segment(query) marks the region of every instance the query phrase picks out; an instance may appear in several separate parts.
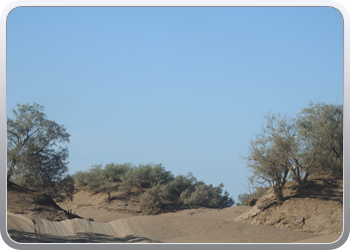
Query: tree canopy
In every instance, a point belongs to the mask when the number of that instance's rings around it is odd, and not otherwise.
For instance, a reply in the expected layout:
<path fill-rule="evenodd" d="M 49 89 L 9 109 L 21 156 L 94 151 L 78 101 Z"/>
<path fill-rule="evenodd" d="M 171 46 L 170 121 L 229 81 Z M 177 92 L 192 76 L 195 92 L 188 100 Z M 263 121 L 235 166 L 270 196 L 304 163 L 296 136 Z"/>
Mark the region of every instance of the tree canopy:
<path fill-rule="evenodd" d="M 282 204 L 283 200 L 282 190 L 287 180 L 291 179 L 295 181 L 300 185 L 306 182 L 309 175 L 328 174 L 334 175 L 342 173 L 343 145 L 343 106 L 330 104 L 319 103 L 315 104 L 310 102 L 308 107 L 304 108 L 296 117 L 292 118 L 280 114 L 274 115 L 270 113 L 264 116 L 265 122 L 260 133 L 256 135 L 255 139 L 250 142 L 249 152 L 246 158 L 247 162 L 247 166 L 252 172 L 252 178 L 256 183 L 272 185 L 278 204 Z"/>
<path fill-rule="evenodd" d="M 47 194 L 52 197 L 56 194 L 63 184 L 67 187 L 73 181 L 71 177 L 64 175 L 68 170 L 68 147 L 62 147 L 62 143 L 68 143 L 70 134 L 66 132 L 66 128 L 47 118 L 41 105 L 35 103 L 33 104 L 17 104 L 17 110 L 13 110 L 13 118 L 7 118 L 7 180 L 11 180 L 15 179 L 23 185 Z"/>

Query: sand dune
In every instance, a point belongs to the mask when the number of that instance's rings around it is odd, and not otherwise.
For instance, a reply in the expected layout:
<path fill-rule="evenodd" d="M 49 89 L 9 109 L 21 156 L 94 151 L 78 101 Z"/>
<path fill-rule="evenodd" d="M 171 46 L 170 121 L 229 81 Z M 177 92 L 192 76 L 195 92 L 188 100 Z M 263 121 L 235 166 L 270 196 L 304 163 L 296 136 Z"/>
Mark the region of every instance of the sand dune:
<path fill-rule="evenodd" d="M 245 211 L 248 207 L 232 207 L 219 210 L 217 209 L 193 209 L 153 216 L 134 216 L 105 211 L 93 210 L 80 210 L 76 212 L 86 218 L 93 218 L 94 222 L 84 219 L 76 219 L 66 220 L 59 222 L 52 222 L 45 220 L 17 214 L 8 213 L 8 231 L 12 239 L 18 242 L 89 242 L 95 243 L 112 242 L 127 243 L 131 242 L 146 243 L 156 242 L 163 243 L 288 243 L 295 242 L 304 243 L 313 242 L 328 243 L 336 241 L 340 235 L 327 236 L 323 236 L 301 232 L 297 232 L 238 222 L 232 220 Z"/>

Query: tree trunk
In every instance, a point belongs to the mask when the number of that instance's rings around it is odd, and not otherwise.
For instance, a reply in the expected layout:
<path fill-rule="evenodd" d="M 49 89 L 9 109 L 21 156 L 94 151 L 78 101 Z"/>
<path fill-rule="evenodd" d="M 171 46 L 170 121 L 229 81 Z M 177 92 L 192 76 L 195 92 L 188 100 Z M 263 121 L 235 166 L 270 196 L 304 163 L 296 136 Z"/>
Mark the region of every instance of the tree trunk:
<path fill-rule="evenodd" d="M 9 180 L 13 174 L 13 171 L 16 164 L 14 160 L 13 159 L 10 167 L 8 171 L 7 172 L 7 181 L 9 181 Z"/>
<path fill-rule="evenodd" d="M 275 197 L 277 201 L 278 206 L 279 205 L 282 205 L 283 203 L 283 198 L 282 189 L 279 185 L 275 185 L 274 187 L 273 185 L 273 189 Z"/>

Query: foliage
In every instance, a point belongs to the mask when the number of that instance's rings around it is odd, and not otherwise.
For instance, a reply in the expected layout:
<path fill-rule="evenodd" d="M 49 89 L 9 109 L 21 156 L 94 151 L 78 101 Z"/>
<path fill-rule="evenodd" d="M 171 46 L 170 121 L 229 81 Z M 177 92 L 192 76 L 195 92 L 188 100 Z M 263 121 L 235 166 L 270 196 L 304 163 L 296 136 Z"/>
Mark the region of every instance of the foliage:
<path fill-rule="evenodd" d="M 132 187 L 137 185 L 140 184 L 137 174 L 138 174 L 134 167 L 132 167 L 122 174 L 120 178 L 121 179 L 121 183 L 119 185 L 120 188 L 125 191 L 130 192 Z"/>
<path fill-rule="evenodd" d="M 110 177 L 110 168 L 104 169 L 103 170 L 103 165 L 101 165 L 95 164 L 90 167 L 88 171 L 84 172 L 83 171 L 79 171 L 74 175 L 75 185 L 80 188 L 86 186 L 88 191 L 90 192 L 97 193 L 106 193 L 108 196 L 108 202 L 111 202 L 112 196 L 111 198 L 111 193 L 116 189 L 113 185 L 113 179 L 117 178 L 117 176 Z M 109 164 L 105 166 L 112 166 Z"/>
<path fill-rule="evenodd" d="M 246 206 L 249 204 L 247 203 L 250 198 L 250 194 L 246 193 L 241 193 L 243 194 L 239 194 L 237 200 L 238 202 L 235 204 L 238 206 Z"/>
<path fill-rule="evenodd" d="M 7 118 L 7 180 L 12 180 L 20 183 L 24 186 L 44 193 L 52 197 L 55 196 L 64 185 L 62 184 L 70 181 L 69 177 L 64 177 L 68 169 L 67 165 L 68 151 L 67 147 L 62 147 L 61 144 L 68 142 L 70 136 L 66 131 L 65 127 L 53 121 L 48 119 L 43 111 L 43 107 L 35 103 L 31 105 L 27 104 L 21 105 L 17 103 L 17 110 L 13 110 L 14 118 Z"/>
<path fill-rule="evenodd" d="M 90 173 L 85 171 L 78 171 L 73 175 L 74 181 L 74 182 L 77 188 L 79 188 L 87 186 L 91 177 Z"/>
<path fill-rule="evenodd" d="M 130 164 L 116 164 L 112 163 L 105 165 L 92 165 L 88 171 L 79 171 L 73 176 L 77 187 L 86 187 L 89 192 L 99 193 L 104 192 L 108 194 L 108 201 L 111 202 L 111 192 L 117 188 L 112 182 L 118 181 L 118 189 L 123 190 L 127 192 L 131 192 L 133 187 L 137 187 L 138 191 L 142 193 L 140 197 L 140 206 L 143 214 L 155 214 L 167 210 L 168 206 L 178 206 L 189 205 L 216 208 L 229 207 L 235 203 L 226 190 L 222 195 L 223 183 L 216 187 L 212 185 L 206 185 L 203 181 L 198 181 L 190 172 L 186 176 L 182 175 L 174 176 L 170 171 L 166 171 L 164 167 L 160 164 L 141 164 L 136 167 Z"/>
<path fill-rule="evenodd" d="M 167 190 L 165 185 L 164 185 L 158 184 L 160 185 L 156 185 L 149 189 L 144 193 L 140 196 L 140 206 L 142 213 L 142 214 L 146 214 L 146 215 L 159 213 L 160 211 L 164 211 L 168 202 L 168 190 Z"/>
<path fill-rule="evenodd" d="M 342 173 L 343 169 L 343 105 L 336 105 L 320 103 L 315 104 L 310 102 L 308 107 L 305 108 L 298 114 L 297 121 L 299 132 L 299 136 L 302 141 L 302 147 L 308 150 L 304 153 L 303 157 L 308 158 L 310 154 L 315 155 L 313 164 L 314 168 L 312 173 L 316 174 L 329 174 L 333 175 Z"/>
<path fill-rule="evenodd" d="M 314 104 L 310 103 L 308 107 L 303 109 L 295 118 L 291 119 L 286 116 L 276 115 L 269 113 L 265 116 L 265 123 L 260 134 L 256 135 L 255 140 L 251 140 L 250 144 L 249 153 L 247 157 L 247 166 L 252 172 L 252 179 L 260 184 L 268 184 L 273 187 L 278 204 L 282 204 L 283 200 L 282 189 L 289 177 L 301 185 L 306 182 L 309 175 L 314 174 L 331 174 L 342 173 L 343 135 L 343 118 L 342 105 L 327 105 L 323 103 Z"/>
<path fill-rule="evenodd" d="M 121 181 L 120 177 L 127 171 L 132 167 L 130 163 L 119 164 L 111 163 L 110 164 L 106 164 L 104 168 L 104 173 L 108 179 L 109 179 L 113 182 L 119 182 Z"/>
<path fill-rule="evenodd" d="M 254 192 L 247 194 L 249 193 L 245 193 L 239 194 L 237 200 L 239 201 L 235 204 L 238 206 L 246 206 L 249 204 L 247 203 L 251 198 L 258 199 L 265 194 L 270 187 L 263 187 L 259 186 L 257 187 L 256 187 Z"/>
<path fill-rule="evenodd" d="M 206 185 L 203 183 L 199 183 L 181 193 L 180 199 L 184 205 L 190 205 L 207 207 L 212 208 L 216 208 L 229 207 L 234 204 L 233 199 L 228 197 L 228 193 L 226 191 L 224 195 L 221 194 L 223 186 L 222 182 L 219 186 L 215 187 L 211 185 Z"/>
<path fill-rule="evenodd" d="M 252 179 L 261 184 L 267 183 L 271 186 L 273 186 L 278 205 L 283 203 L 282 189 L 286 182 L 289 171 L 289 168 L 294 148 L 294 128 L 291 123 L 287 120 L 286 116 L 275 116 L 268 113 L 265 117 L 266 121 L 261 134 L 256 135 L 256 139 L 251 141 L 250 144 L 249 154 L 247 158 L 248 167 L 252 172 Z"/>
<path fill-rule="evenodd" d="M 226 190 L 222 196 L 223 183 L 216 187 L 210 185 L 206 185 L 204 182 L 198 181 L 190 172 L 187 176 L 179 175 L 173 181 L 166 184 L 158 184 L 149 189 L 143 194 L 141 196 L 140 203 L 143 214 L 154 214 L 166 210 L 168 205 L 177 206 L 187 205 L 192 206 L 200 206 L 212 208 L 219 208 L 232 206 L 234 202 Z"/>
<path fill-rule="evenodd" d="M 148 187 L 153 186 L 159 184 L 164 184 L 168 183 L 174 179 L 174 178 L 170 171 L 166 171 L 164 167 L 160 164 L 141 164 L 137 167 L 131 167 L 121 175 L 120 179 L 121 181 L 120 187 L 126 191 L 130 191 L 133 186 L 137 187 L 140 191 L 143 187 Z"/>

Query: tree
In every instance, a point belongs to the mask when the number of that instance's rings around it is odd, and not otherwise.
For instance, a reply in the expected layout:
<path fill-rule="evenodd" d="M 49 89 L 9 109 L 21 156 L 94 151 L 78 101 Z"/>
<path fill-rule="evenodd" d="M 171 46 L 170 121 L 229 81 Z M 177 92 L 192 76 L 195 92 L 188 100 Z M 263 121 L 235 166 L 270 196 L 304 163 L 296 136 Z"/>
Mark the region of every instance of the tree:
<path fill-rule="evenodd" d="M 243 194 L 239 194 L 237 199 L 238 201 L 239 202 L 235 204 L 238 206 L 247 206 L 248 204 L 248 202 L 251 197 L 251 195 L 247 193 L 241 193 Z"/>
<path fill-rule="evenodd" d="M 110 163 L 111 164 L 106 164 L 104 168 L 105 175 L 113 182 L 120 182 L 121 180 L 120 178 L 122 174 L 123 174 L 131 168 L 132 168 L 132 165 L 129 163 L 120 164 Z"/>
<path fill-rule="evenodd" d="M 269 113 L 265 116 L 266 122 L 262 129 L 261 133 L 257 135 L 255 139 L 250 142 L 249 154 L 247 158 L 247 165 L 253 173 L 252 179 L 261 184 L 267 183 L 272 186 L 277 200 L 277 204 L 282 204 L 283 200 L 282 190 L 284 185 L 290 176 L 299 186 L 305 183 L 309 175 L 314 174 L 329 174 L 334 175 L 343 172 L 342 160 L 343 156 L 343 116 L 342 105 L 327 105 L 323 103 L 314 104 L 310 102 L 309 106 L 301 111 L 296 118 L 292 119 L 279 115 L 272 115 Z"/>
<path fill-rule="evenodd" d="M 265 116 L 266 122 L 262 129 L 262 133 L 256 135 L 256 139 L 250 142 L 249 154 L 247 158 L 247 167 L 251 170 L 253 175 L 252 177 L 258 184 L 268 184 L 273 187 L 274 193 L 278 204 L 281 205 L 283 202 L 283 197 L 282 190 L 287 180 L 288 174 L 292 165 L 292 158 L 294 153 L 295 135 L 295 129 L 292 122 L 285 116 L 278 115 L 276 116 L 269 113 Z"/>
<path fill-rule="evenodd" d="M 68 170 L 67 164 L 68 152 L 67 148 L 60 145 L 69 141 L 70 134 L 66 132 L 66 128 L 47 118 L 43 111 L 43 107 L 35 103 L 31 105 L 27 104 L 21 105 L 17 103 L 17 110 L 13 110 L 14 118 L 7 118 L 7 180 L 16 179 L 21 179 L 24 185 L 30 185 L 30 188 L 46 193 L 51 196 L 56 193 L 57 187 L 60 187 L 59 183 L 65 179 L 65 174 Z"/>
<path fill-rule="evenodd" d="M 310 101 L 309 105 L 298 114 L 297 121 L 301 145 L 305 150 L 303 156 L 307 160 L 312 163 L 313 168 L 311 173 L 320 174 L 329 174 L 333 175 L 342 173 L 343 171 L 343 105 L 338 105 L 319 103 L 315 104 Z"/>

